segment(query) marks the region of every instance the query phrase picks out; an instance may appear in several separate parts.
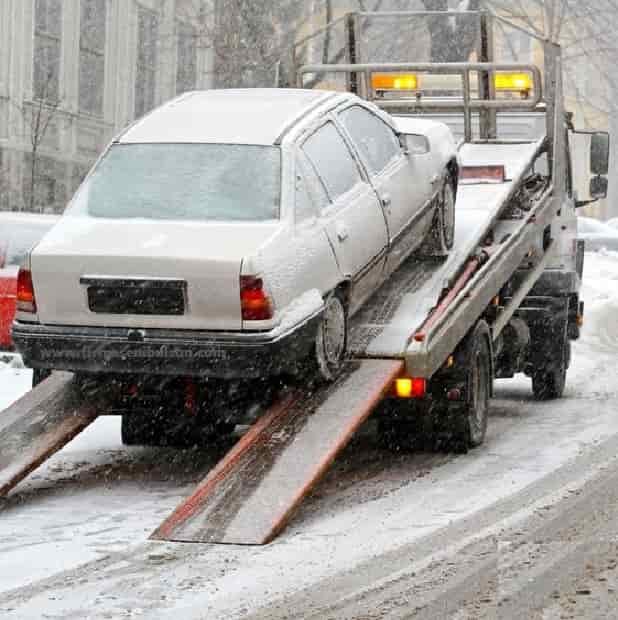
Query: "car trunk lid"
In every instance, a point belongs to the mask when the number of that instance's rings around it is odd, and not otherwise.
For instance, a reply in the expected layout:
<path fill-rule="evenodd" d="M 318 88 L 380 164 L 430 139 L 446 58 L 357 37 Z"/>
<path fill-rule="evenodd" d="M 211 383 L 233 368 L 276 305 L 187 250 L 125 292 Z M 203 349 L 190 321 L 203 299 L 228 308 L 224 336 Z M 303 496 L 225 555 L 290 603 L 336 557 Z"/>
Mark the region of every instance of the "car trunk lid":
<path fill-rule="evenodd" d="M 277 230 L 278 222 L 208 222 L 184 221 L 117 220 L 67 216 L 43 240 L 32 254 L 31 263 L 39 320 L 47 324 L 186 329 L 237 330 L 242 329 L 239 279 L 243 257 L 254 253 Z"/>

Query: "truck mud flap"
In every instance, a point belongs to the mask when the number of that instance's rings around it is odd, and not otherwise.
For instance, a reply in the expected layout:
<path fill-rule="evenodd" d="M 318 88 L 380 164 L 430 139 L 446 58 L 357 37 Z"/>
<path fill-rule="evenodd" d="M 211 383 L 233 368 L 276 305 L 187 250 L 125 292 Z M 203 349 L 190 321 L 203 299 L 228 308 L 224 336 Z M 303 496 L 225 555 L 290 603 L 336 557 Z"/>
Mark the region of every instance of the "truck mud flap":
<path fill-rule="evenodd" d="M 0 497 L 4 496 L 30 473 L 44 462 L 97 418 L 97 409 L 94 404 L 84 404 L 74 385 L 72 373 L 56 372 L 16 402 L 0 413 Z"/>
<path fill-rule="evenodd" d="M 332 385 L 318 389 L 310 396 L 303 392 L 288 393 L 257 421 L 195 490 L 152 535 L 150 539 L 171 541 L 246 544 L 267 544 L 280 533 L 302 501 L 310 492 L 359 427 L 365 421 L 403 367 L 403 362 L 394 360 L 366 360 L 356 363 L 350 362 L 342 376 Z"/>

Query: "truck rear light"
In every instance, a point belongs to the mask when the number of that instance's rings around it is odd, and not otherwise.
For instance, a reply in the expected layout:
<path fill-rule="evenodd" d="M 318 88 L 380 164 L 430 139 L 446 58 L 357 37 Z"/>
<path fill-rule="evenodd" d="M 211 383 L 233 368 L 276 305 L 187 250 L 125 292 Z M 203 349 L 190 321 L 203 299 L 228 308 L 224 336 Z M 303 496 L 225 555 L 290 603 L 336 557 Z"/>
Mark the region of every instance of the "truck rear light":
<path fill-rule="evenodd" d="M 17 281 L 16 305 L 16 309 L 21 312 L 36 313 L 36 305 L 31 271 L 20 267 L 18 274 Z"/>
<path fill-rule="evenodd" d="M 255 276 L 240 276 L 240 294 L 242 319 L 246 321 L 263 320 L 269 320 L 273 318 L 273 307 L 270 299 L 263 288 L 263 280 Z"/>
<path fill-rule="evenodd" d="M 426 394 L 426 380 L 423 378 L 417 378 L 401 377 L 395 380 L 394 390 L 395 394 L 398 398 L 409 399 L 417 399 L 424 398 Z"/>

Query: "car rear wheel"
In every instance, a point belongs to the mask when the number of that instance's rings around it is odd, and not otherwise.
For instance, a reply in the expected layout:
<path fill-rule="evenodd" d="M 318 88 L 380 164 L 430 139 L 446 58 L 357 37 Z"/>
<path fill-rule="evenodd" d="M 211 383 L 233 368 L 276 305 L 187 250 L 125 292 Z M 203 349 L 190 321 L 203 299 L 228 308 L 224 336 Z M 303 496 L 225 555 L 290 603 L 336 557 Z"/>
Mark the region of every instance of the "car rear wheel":
<path fill-rule="evenodd" d="M 336 292 L 325 300 L 325 309 L 316 333 L 311 362 L 312 369 L 319 380 L 330 382 L 337 377 L 342 367 L 347 347 L 348 337 L 348 316 L 343 296 L 340 292 Z"/>

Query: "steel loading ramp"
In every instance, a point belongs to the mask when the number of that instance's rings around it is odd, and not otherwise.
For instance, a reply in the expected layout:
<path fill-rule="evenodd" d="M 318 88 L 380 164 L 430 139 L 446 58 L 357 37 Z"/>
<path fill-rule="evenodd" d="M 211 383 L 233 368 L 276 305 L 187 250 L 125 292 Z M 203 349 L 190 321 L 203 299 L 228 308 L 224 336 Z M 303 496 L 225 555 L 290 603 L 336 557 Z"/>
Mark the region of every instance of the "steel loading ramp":
<path fill-rule="evenodd" d="M 13 404 L 0 413 L 0 497 L 4 496 L 30 473 L 63 447 L 97 418 L 101 408 L 92 402 L 85 402 L 74 384 L 72 373 L 57 372 Z"/>
<path fill-rule="evenodd" d="M 300 392 L 287 394 L 259 419 L 228 454 L 207 476 L 191 496 L 180 505 L 152 535 L 151 539 L 171 541 L 249 544 L 265 544 L 271 541 L 285 526 L 295 511 L 372 411 L 403 367 L 403 362 L 396 360 L 364 360 L 350 363 L 342 375 L 334 384 L 311 395 Z"/>

